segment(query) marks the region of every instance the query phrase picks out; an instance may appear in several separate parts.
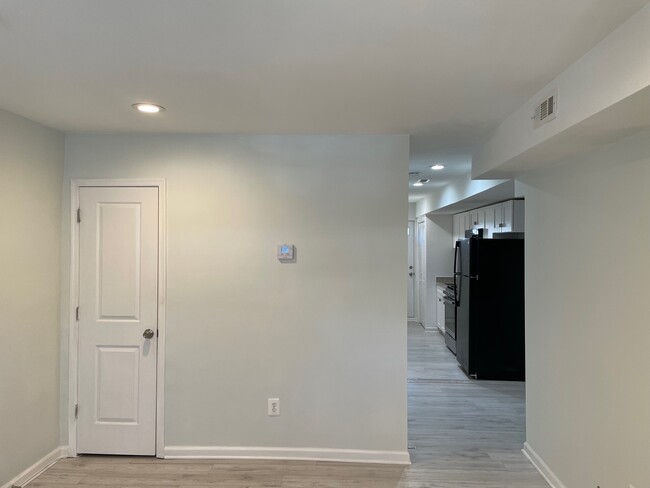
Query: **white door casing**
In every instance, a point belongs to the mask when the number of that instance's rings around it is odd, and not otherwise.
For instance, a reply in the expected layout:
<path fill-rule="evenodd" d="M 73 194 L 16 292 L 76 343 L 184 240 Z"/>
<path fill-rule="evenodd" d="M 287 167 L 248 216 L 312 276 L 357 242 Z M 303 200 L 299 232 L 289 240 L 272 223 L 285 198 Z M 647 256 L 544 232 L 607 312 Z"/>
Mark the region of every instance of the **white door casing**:
<path fill-rule="evenodd" d="M 426 223 L 424 219 L 417 221 L 417 233 L 416 237 L 417 241 L 417 272 L 418 304 L 418 319 L 422 326 L 425 327 L 427 302 L 426 297 L 427 292 L 426 273 Z"/>
<path fill-rule="evenodd" d="M 415 299 L 414 295 L 415 281 L 414 258 L 414 249 L 415 241 L 414 237 L 415 231 L 415 221 L 409 221 L 407 229 L 408 237 L 408 279 L 407 289 L 408 305 L 407 316 L 409 320 L 415 320 Z"/>
<path fill-rule="evenodd" d="M 82 221 L 78 228 L 78 282 L 79 303 L 78 340 L 78 413 L 76 453 L 156 455 L 157 363 L 159 232 L 159 189 L 155 187 L 80 187 L 79 192 L 79 205 Z M 146 339 L 142 333 L 151 328 L 153 336 Z"/>

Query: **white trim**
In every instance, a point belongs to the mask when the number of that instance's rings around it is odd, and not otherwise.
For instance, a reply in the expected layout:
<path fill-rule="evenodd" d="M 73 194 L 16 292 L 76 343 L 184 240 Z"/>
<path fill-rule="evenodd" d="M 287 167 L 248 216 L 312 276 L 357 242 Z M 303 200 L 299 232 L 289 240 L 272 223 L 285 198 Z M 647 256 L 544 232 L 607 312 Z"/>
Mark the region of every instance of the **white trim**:
<path fill-rule="evenodd" d="M 411 223 L 412 225 L 412 235 L 407 236 L 412 238 L 412 243 L 410 251 L 412 256 L 412 260 L 411 263 L 407 263 L 407 266 L 412 264 L 412 268 L 409 270 L 414 274 L 408 278 L 413 281 L 413 298 L 412 296 L 413 304 L 413 316 L 408 316 L 408 310 L 407 313 L 407 321 L 408 325 L 415 324 L 413 325 L 418 325 L 419 323 L 417 319 L 416 308 L 416 272 L 415 268 L 416 254 L 416 219 L 408 219 L 407 228 L 410 233 L 411 229 Z M 408 238 L 407 240 L 407 247 L 408 245 Z"/>
<path fill-rule="evenodd" d="M 156 422 L 156 457 L 160 458 L 164 458 L 164 396 L 165 374 L 166 328 L 166 293 L 167 289 L 166 280 L 167 258 L 166 205 L 167 197 L 165 180 L 158 180 L 159 228 L 158 272 L 158 328 L 157 385 Z"/>
<path fill-rule="evenodd" d="M 381 451 L 319 448 L 287 448 L 265 447 L 238 447 L 216 446 L 166 446 L 165 451 L 165 459 L 261 459 L 284 460 L 297 460 L 362 463 L 376 463 L 402 465 L 411 465 L 408 451 Z"/>
<path fill-rule="evenodd" d="M 15 488 L 22 487 L 28 483 L 60 459 L 67 457 L 68 447 L 66 446 L 59 446 L 32 465 L 8 482 L 0 487 L 1 488 Z"/>
<path fill-rule="evenodd" d="M 522 450 L 523 454 L 524 454 L 552 488 L 566 488 L 564 484 L 559 479 L 555 474 L 537 453 L 533 449 L 526 441 Z"/>
<path fill-rule="evenodd" d="M 166 179 L 72 179 L 70 189 L 70 200 L 71 204 L 70 213 L 70 292 L 69 315 L 69 373 L 68 436 L 69 442 L 68 455 L 72 457 L 77 456 L 77 426 L 74 414 L 74 406 L 77 402 L 78 394 L 77 382 L 78 378 L 78 331 L 76 325 L 75 314 L 78 303 L 78 237 L 77 210 L 79 206 L 79 187 L 158 187 L 159 221 L 159 246 L 158 275 L 159 279 L 158 294 L 158 345 L 157 368 L 156 429 L 156 456 L 162 458 L 164 454 L 164 389 L 166 302 L 166 267 L 167 263 L 166 206 Z"/>
<path fill-rule="evenodd" d="M 76 215 L 79 204 L 79 186 L 76 180 L 72 180 L 70 186 L 70 268 L 69 311 L 69 334 L 68 357 L 68 436 L 69 456 L 73 457 L 77 456 L 77 435 L 76 420 L 74 412 L 78 394 L 78 331 L 76 325 L 76 308 L 78 301 L 78 242 L 79 236 Z"/>

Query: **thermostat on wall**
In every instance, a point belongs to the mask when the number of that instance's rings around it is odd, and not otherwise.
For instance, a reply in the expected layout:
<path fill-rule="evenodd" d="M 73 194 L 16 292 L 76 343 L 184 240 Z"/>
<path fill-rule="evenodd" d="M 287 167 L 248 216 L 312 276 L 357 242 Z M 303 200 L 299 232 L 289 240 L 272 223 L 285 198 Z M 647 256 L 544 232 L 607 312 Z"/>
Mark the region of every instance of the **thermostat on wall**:
<path fill-rule="evenodd" d="M 292 261 L 294 258 L 294 245 L 290 244 L 279 244 L 277 251 L 277 256 L 280 261 Z"/>

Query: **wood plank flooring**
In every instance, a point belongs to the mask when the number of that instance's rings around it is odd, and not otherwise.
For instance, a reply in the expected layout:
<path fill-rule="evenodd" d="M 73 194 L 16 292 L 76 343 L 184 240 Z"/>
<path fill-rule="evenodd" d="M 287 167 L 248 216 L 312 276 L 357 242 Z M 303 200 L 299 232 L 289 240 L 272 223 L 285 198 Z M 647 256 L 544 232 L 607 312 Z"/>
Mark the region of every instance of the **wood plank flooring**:
<path fill-rule="evenodd" d="M 409 441 L 412 465 L 407 467 L 342 463 L 275 461 L 160 460 L 154 458 L 87 456 L 61 460 L 29 484 L 28 488 L 118 488 L 136 487 L 195 488 L 213 487 L 232 488 L 539 488 L 548 488 L 547 484 L 520 452 L 525 436 L 524 384 L 520 383 L 496 382 L 478 382 L 468 379 L 457 366 L 455 359 L 445 346 L 442 336 L 437 332 L 424 330 L 418 325 L 409 325 Z"/>

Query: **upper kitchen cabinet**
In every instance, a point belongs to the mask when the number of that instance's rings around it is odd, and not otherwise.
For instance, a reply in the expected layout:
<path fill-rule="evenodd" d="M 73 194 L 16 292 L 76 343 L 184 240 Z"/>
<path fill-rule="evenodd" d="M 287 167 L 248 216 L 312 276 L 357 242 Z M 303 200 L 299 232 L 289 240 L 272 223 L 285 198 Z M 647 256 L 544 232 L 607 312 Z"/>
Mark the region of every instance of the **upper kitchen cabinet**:
<path fill-rule="evenodd" d="M 469 212 L 470 220 L 470 229 L 478 229 L 485 228 L 486 216 L 485 208 L 479 208 Z"/>
<path fill-rule="evenodd" d="M 465 237 L 465 230 L 474 229 L 486 229 L 485 233 L 485 237 L 490 238 L 496 233 L 505 232 L 524 232 L 524 200 L 510 200 L 483 207 L 466 212 L 455 214 L 453 220 L 453 246 L 459 238 Z"/>
<path fill-rule="evenodd" d="M 470 216 L 469 211 L 464 213 L 460 213 L 453 216 L 453 240 L 454 244 L 458 239 L 465 237 L 465 231 L 472 228 Z"/>
<path fill-rule="evenodd" d="M 487 237 L 491 237 L 494 232 L 498 230 L 498 225 L 501 221 L 501 204 L 496 204 L 485 207 L 486 220 L 485 223 L 485 228 L 487 232 Z"/>
<path fill-rule="evenodd" d="M 497 212 L 499 218 L 494 232 L 524 232 L 524 200 L 509 200 L 500 204 L 500 213 Z"/>

